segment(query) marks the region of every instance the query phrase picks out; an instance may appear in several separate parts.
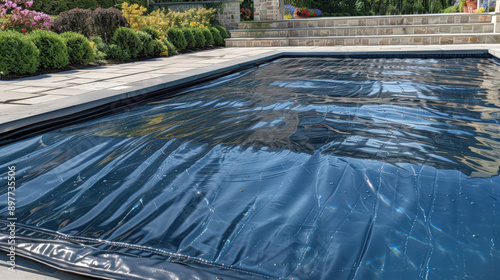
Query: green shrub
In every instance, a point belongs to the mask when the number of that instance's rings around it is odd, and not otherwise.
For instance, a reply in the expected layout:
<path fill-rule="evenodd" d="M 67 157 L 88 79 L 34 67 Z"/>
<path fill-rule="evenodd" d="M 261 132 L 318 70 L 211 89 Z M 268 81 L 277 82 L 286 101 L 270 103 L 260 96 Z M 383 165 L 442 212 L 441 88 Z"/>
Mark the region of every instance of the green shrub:
<path fill-rule="evenodd" d="M 182 32 L 184 33 L 184 37 L 185 37 L 187 43 L 187 47 L 188 49 L 192 49 L 196 47 L 196 43 L 192 29 L 193 28 L 182 28 Z"/>
<path fill-rule="evenodd" d="M 151 47 L 150 48 L 152 52 L 152 55 L 150 56 L 156 57 L 161 56 L 164 51 L 167 51 L 168 53 L 168 47 L 166 46 L 161 42 L 156 40 L 152 40 L 150 43 Z"/>
<path fill-rule="evenodd" d="M 215 43 L 214 39 L 212 35 L 212 34 L 208 28 L 201 28 L 202 31 L 204 36 L 205 36 L 206 41 L 206 45 L 209 46 L 213 46 Z"/>
<path fill-rule="evenodd" d="M 154 56 L 154 46 L 152 36 L 147 33 L 142 31 L 141 31 L 136 32 L 136 33 L 141 42 L 143 47 L 141 53 L 140 51 L 139 56 L 143 56 L 148 57 Z"/>
<path fill-rule="evenodd" d="M 206 46 L 206 39 L 203 33 L 201 28 L 193 28 L 192 30 L 194 34 L 196 45 L 196 47 L 201 48 Z"/>
<path fill-rule="evenodd" d="M 68 50 L 66 46 L 65 41 L 58 35 L 56 33 L 44 30 L 36 30 L 30 33 L 30 37 L 33 42 L 36 46 L 40 52 L 40 68 L 52 69 L 51 68 L 57 69 L 66 67 L 69 63 L 69 59 Z"/>
<path fill-rule="evenodd" d="M 120 10 L 113 8 L 105 9 L 99 8 L 92 11 L 92 17 L 93 35 L 101 37 L 106 43 L 110 43 L 112 38 L 116 31 L 120 27 L 130 27 L 127 21 Z"/>
<path fill-rule="evenodd" d="M 116 59 L 121 61 L 124 62 L 129 60 L 131 56 L 129 52 L 128 51 L 121 48 L 118 45 L 112 44 L 110 45 L 109 45 L 106 58 L 111 59 Z"/>
<path fill-rule="evenodd" d="M 39 63 L 39 51 L 31 40 L 18 32 L 8 31 L 6 32 L 0 32 L 0 73 L 7 75 L 11 73 L 18 74 L 30 74 L 37 71 Z"/>
<path fill-rule="evenodd" d="M 91 42 L 93 42 L 93 49 L 95 60 L 97 60 L 97 61 L 106 59 L 108 50 L 109 49 L 108 45 L 107 45 L 103 42 L 102 38 L 101 38 L 97 36 L 91 38 Z"/>
<path fill-rule="evenodd" d="M 443 10 L 442 9 L 442 13 L 452 13 L 457 12 L 457 7 L 455 6 L 451 6 L 447 8 Z"/>
<path fill-rule="evenodd" d="M 212 34 L 215 44 L 219 46 L 224 44 L 224 41 L 218 29 L 214 28 L 215 27 L 210 27 L 209 29 Z"/>
<path fill-rule="evenodd" d="M 95 43 L 96 44 L 102 44 L 104 43 L 102 38 L 98 36 L 94 36 L 92 37 L 91 37 L 90 41 Z"/>
<path fill-rule="evenodd" d="M 170 41 L 178 50 L 182 50 L 186 49 L 187 45 L 187 42 L 184 36 L 184 32 L 181 29 L 177 28 L 169 28 L 167 32 L 168 41 Z"/>
<path fill-rule="evenodd" d="M 159 39 L 160 34 L 159 33 L 158 31 L 152 28 L 148 27 L 143 27 L 141 31 L 148 33 L 150 36 L 151 34 L 152 39 L 155 40 Z"/>
<path fill-rule="evenodd" d="M 163 38 L 162 41 L 163 44 L 167 47 L 168 51 L 168 56 L 177 55 L 178 53 L 175 47 L 167 38 Z"/>
<path fill-rule="evenodd" d="M 223 39 L 229 38 L 229 36 L 226 29 L 223 26 L 219 25 L 215 25 L 214 27 L 219 31 L 222 38 Z"/>
<path fill-rule="evenodd" d="M 116 45 L 121 49 L 127 52 L 132 58 L 136 58 L 141 52 L 143 47 L 141 42 L 139 38 L 134 30 L 130 28 L 120 27 L 115 32 L 112 39 L 112 43 Z"/>
<path fill-rule="evenodd" d="M 71 64 L 82 63 L 87 63 L 93 61 L 94 57 L 94 53 L 91 46 L 89 41 L 83 35 L 73 32 L 67 32 L 60 35 L 65 41 L 68 50 L 69 60 Z"/>

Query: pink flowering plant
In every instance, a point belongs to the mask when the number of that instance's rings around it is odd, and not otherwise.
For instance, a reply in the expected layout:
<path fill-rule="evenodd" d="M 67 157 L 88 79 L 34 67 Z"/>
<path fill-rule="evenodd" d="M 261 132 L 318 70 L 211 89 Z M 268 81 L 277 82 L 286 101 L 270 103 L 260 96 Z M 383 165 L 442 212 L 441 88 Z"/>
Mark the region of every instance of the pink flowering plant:
<path fill-rule="evenodd" d="M 33 30 L 50 30 L 54 20 L 48 15 L 44 13 L 30 10 L 29 9 L 33 4 L 33 0 L 0 0 L 0 17 L 6 17 L 9 19 L 1 25 L 1 29 L 10 29 L 18 31 L 26 35 Z"/>

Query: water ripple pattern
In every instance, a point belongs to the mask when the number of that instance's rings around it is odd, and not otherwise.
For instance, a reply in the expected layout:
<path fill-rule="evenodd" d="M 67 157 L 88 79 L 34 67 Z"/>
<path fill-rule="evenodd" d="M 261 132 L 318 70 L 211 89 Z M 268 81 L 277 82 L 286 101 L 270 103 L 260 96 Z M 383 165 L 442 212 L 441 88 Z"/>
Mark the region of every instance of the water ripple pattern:
<path fill-rule="evenodd" d="M 135 274 L 138 267 L 158 267 L 166 263 L 183 263 L 206 275 L 199 278 L 223 275 L 228 279 L 498 279 L 500 259 L 498 213 L 500 209 L 500 78 L 498 65 L 487 59 L 375 59 L 285 58 L 185 90 L 173 98 L 152 101 L 144 105 L 96 119 L 64 127 L 0 147 L 1 205 L 2 224 L 7 224 L 7 166 L 15 165 L 17 172 L 16 211 L 21 253 L 48 262 L 71 262 L 92 272 L 115 273 L 122 278 L 160 279 L 152 269 Z M 171 269 L 162 279 L 184 278 Z M 9 231 L 1 227 L 0 240 L 4 245 Z M 133 266 L 126 259 L 141 257 Z"/>

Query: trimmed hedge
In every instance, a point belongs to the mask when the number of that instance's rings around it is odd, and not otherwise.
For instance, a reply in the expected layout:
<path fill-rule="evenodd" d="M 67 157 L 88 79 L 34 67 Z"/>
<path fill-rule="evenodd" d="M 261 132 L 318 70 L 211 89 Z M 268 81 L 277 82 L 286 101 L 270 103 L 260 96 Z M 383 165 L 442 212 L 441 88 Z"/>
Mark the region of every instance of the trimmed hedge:
<path fill-rule="evenodd" d="M 209 29 L 212 34 L 215 44 L 219 46 L 224 44 L 224 41 L 218 30 L 219 29 L 213 28 L 215 27 L 210 27 Z"/>
<path fill-rule="evenodd" d="M 36 30 L 31 32 L 29 36 L 40 52 L 40 67 L 48 69 L 52 68 L 57 69 L 66 67 L 69 63 L 69 59 L 68 50 L 66 46 L 65 41 L 58 35 L 56 33 L 44 30 Z"/>
<path fill-rule="evenodd" d="M 182 28 L 182 32 L 184 33 L 184 37 L 185 37 L 187 43 L 187 47 L 188 49 L 192 49 L 196 47 L 196 43 L 192 28 Z"/>
<path fill-rule="evenodd" d="M 123 62 L 128 61 L 131 57 L 130 53 L 125 50 L 121 48 L 117 45 L 115 44 L 111 44 L 107 49 L 107 59 L 115 59 L 119 60 Z"/>
<path fill-rule="evenodd" d="M 60 35 L 65 40 L 68 51 L 69 59 L 70 64 L 82 63 L 87 63 L 93 61 L 94 57 L 94 53 L 87 38 L 82 35 L 75 32 L 67 32 Z"/>
<path fill-rule="evenodd" d="M 0 71 L 3 75 L 7 75 L 11 73 L 16 74 L 30 74 L 37 71 L 39 63 L 39 51 L 31 40 L 26 36 L 20 34 L 20 33 L 12 31 L 5 32 L 0 32 Z"/>
<path fill-rule="evenodd" d="M 163 38 L 162 41 L 163 45 L 167 47 L 168 51 L 168 56 L 177 55 L 178 53 L 175 47 L 167 38 Z"/>
<path fill-rule="evenodd" d="M 143 27 L 141 31 L 148 33 L 150 36 L 151 34 L 152 39 L 155 40 L 159 39 L 160 35 L 158 31 L 152 28 L 145 26 L 147 27 Z"/>
<path fill-rule="evenodd" d="M 154 48 L 152 36 L 147 33 L 142 31 L 141 31 L 136 32 L 136 33 L 141 42 L 143 47 L 139 55 L 140 56 L 150 57 L 154 55 Z"/>
<path fill-rule="evenodd" d="M 120 27 L 115 32 L 113 36 L 112 41 L 116 46 L 125 51 L 133 58 L 138 57 L 142 50 L 143 46 L 141 41 L 134 30 L 130 28 Z"/>
<path fill-rule="evenodd" d="M 177 28 L 171 28 L 167 30 L 167 35 L 168 39 L 178 50 L 182 50 L 186 49 L 188 43 L 187 42 L 185 38 L 184 33 L 181 29 Z"/>
<path fill-rule="evenodd" d="M 206 39 L 203 32 L 202 32 L 201 28 L 193 28 L 192 30 L 194 34 L 196 45 L 196 47 L 201 48 L 206 46 Z"/>
<path fill-rule="evenodd" d="M 204 36 L 205 36 L 206 42 L 206 46 L 213 46 L 215 43 L 214 39 L 212 35 L 212 34 L 208 28 L 201 28 L 202 31 Z"/>
<path fill-rule="evenodd" d="M 157 57 L 161 56 L 164 51 L 167 51 L 168 53 L 168 47 L 166 46 L 161 42 L 156 40 L 152 40 L 149 44 L 153 46 L 149 48 L 153 49 L 152 50 L 152 55 L 150 56 Z"/>
<path fill-rule="evenodd" d="M 94 55 L 96 60 L 102 60 L 106 59 L 107 55 L 106 53 L 107 53 L 109 47 L 103 42 L 102 38 L 101 38 L 97 36 L 91 38 L 91 42 L 93 42 L 93 47 Z"/>
<path fill-rule="evenodd" d="M 229 36 L 226 29 L 222 26 L 218 25 L 213 26 L 219 31 L 222 38 L 223 39 L 229 38 Z"/>

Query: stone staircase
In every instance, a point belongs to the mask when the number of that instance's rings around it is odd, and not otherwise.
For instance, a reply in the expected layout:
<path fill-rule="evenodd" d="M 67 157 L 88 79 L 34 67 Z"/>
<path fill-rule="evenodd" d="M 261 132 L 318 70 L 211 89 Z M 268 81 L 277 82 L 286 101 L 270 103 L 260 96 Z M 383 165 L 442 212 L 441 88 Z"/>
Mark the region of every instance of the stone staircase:
<path fill-rule="evenodd" d="M 300 46 L 327 46 L 350 45 L 412 45 L 490 43 L 500 43 L 500 34 L 494 32 L 494 13 L 474 14 L 455 13 L 457 14 L 407 15 L 385 16 L 354 17 L 316 18 L 270 21 L 239 22 L 237 30 L 230 30 L 231 38 L 226 39 L 226 47 Z"/>

